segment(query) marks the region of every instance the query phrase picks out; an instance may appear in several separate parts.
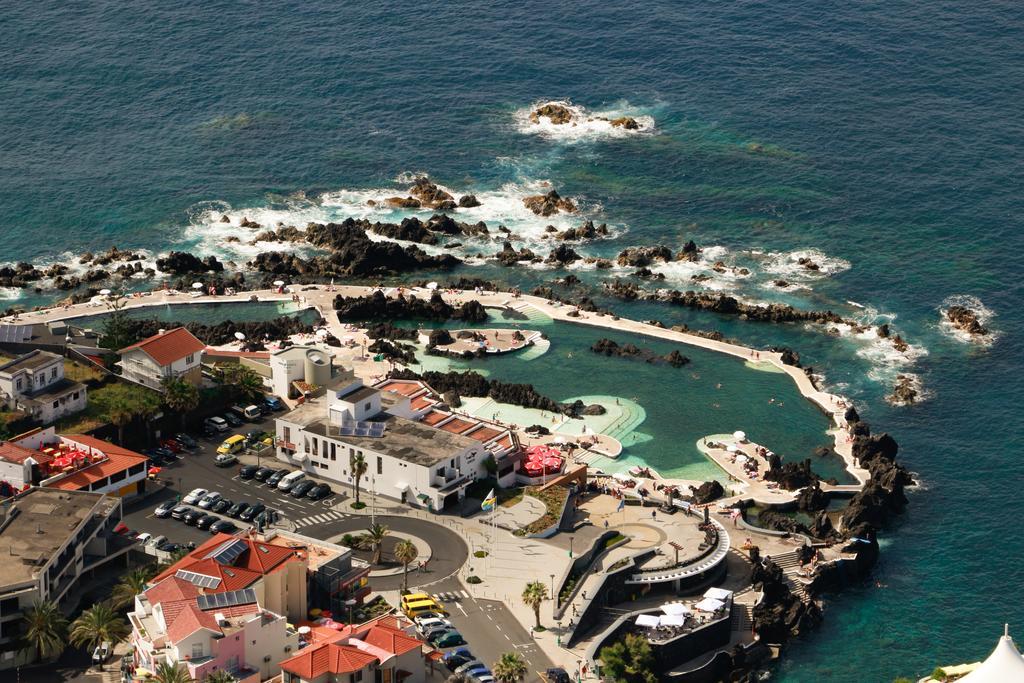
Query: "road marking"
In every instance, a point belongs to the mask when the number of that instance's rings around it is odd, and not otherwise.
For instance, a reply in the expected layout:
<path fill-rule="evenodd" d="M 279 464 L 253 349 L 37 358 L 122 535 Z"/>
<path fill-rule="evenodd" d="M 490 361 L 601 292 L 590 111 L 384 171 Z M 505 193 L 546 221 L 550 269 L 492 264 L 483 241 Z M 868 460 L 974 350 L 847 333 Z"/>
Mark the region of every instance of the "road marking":
<path fill-rule="evenodd" d="M 463 615 L 468 617 L 468 614 L 461 604 L 462 603 L 456 602 L 455 604 L 463 614 Z"/>

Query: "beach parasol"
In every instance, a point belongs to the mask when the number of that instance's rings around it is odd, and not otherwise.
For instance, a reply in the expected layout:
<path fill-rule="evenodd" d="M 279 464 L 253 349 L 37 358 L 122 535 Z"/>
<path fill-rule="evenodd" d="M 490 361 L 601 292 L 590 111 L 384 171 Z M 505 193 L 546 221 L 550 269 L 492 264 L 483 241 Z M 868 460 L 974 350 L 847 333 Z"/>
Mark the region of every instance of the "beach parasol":
<path fill-rule="evenodd" d="M 659 626 L 671 626 L 680 627 L 685 625 L 685 616 L 681 615 L 662 615 L 659 619 Z"/>
<path fill-rule="evenodd" d="M 737 453 L 739 449 L 736 445 L 731 444 L 726 447 L 727 452 L 732 453 Z"/>
<path fill-rule="evenodd" d="M 432 290 L 437 290 L 438 288 L 438 283 L 436 282 L 429 282 L 426 286 L 427 289 Z"/>
<path fill-rule="evenodd" d="M 694 605 L 694 608 L 701 611 L 712 612 L 724 607 L 724 603 L 719 600 L 711 598 L 705 598 Z"/>
<path fill-rule="evenodd" d="M 160 473 L 163 470 L 159 467 L 150 467 L 148 473 L 150 476 L 154 476 Z"/>
<path fill-rule="evenodd" d="M 727 599 L 733 595 L 733 592 L 723 588 L 713 587 L 706 590 L 702 597 L 721 601 Z"/>
<path fill-rule="evenodd" d="M 281 280 L 277 280 L 272 283 L 277 287 L 280 287 L 284 285 L 286 283 L 285 282 Z"/>
<path fill-rule="evenodd" d="M 661 608 L 664 613 L 668 615 L 679 616 L 687 614 L 691 611 L 689 607 L 682 603 L 668 603 L 662 605 Z"/>
<path fill-rule="evenodd" d="M 198 290 L 202 289 L 204 287 L 203 283 L 199 282 L 195 282 L 192 284 L 192 288 Z"/>
<path fill-rule="evenodd" d="M 657 615 L 642 614 L 636 617 L 635 624 L 642 627 L 657 627 L 660 623 L 660 619 Z"/>
<path fill-rule="evenodd" d="M 298 629 L 298 633 L 300 636 L 304 636 L 308 635 L 311 631 L 311 627 L 303 625 L 305 626 L 300 626 Z"/>
<path fill-rule="evenodd" d="M 733 436 L 736 440 L 741 442 L 746 440 L 746 437 L 745 432 L 741 431 L 735 431 L 733 435 Z"/>
<path fill-rule="evenodd" d="M 99 292 L 100 295 L 104 296 L 108 296 L 113 292 L 109 289 L 101 289 Z"/>
<path fill-rule="evenodd" d="M 245 334 L 239 331 L 234 332 L 234 336 L 237 340 L 242 341 L 246 339 Z"/>

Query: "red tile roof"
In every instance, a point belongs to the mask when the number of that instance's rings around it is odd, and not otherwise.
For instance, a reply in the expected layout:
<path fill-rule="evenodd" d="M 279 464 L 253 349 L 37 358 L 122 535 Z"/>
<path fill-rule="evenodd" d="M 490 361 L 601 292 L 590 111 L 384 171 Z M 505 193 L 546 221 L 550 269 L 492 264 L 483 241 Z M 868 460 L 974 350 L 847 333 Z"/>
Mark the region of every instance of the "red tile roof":
<path fill-rule="evenodd" d="M 414 410 L 420 410 L 429 406 L 435 404 L 435 401 L 425 396 L 421 396 L 414 399 L 410 402 L 410 407 Z"/>
<path fill-rule="evenodd" d="M 428 425 L 433 426 L 437 425 L 441 421 L 451 417 L 452 414 L 436 410 L 433 410 L 425 415 L 422 419 L 422 422 Z"/>
<path fill-rule="evenodd" d="M 476 425 L 477 423 L 456 418 L 438 427 L 440 429 L 455 434 L 459 434 Z"/>
<path fill-rule="evenodd" d="M 183 570 L 214 577 L 222 579 L 217 587 L 206 589 L 209 594 L 242 589 L 250 586 L 266 574 L 275 571 L 288 562 L 299 557 L 294 549 L 274 544 L 257 541 L 250 538 L 243 533 L 238 536 L 221 533 L 215 535 L 158 575 L 153 581 L 159 581 L 175 575 L 177 571 Z M 248 548 L 237 557 L 231 565 L 223 565 L 212 559 L 206 559 L 206 555 L 226 541 L 240 539 L 247 543 Z"/>
<path fill-rule="evenodd" d="M 120 355 L 133 350 L 141 350 L 147 354 L 160 366 L 166 366 L 191 354 L 195 354 L 204 350 L 205 345 L 184 327 L 180 327 L 155 335 L 118 351 Z"/>
<path fill-rule="evenodd" d="M 374 387 L 384 391 L 391 391 L 409 397 L 414 395 L 424 390 L 424 386 L 420 383 L 416 381 L 407 381 L 390 379 Z"/>
<path fill-rule="evenodd" d="M 378 661 L 378 657 L 349 646 L 330 643 L 307 648 L 299 654 L 280 663 L 282 670 L 297 675 L 303 679 L 312 679 L 327 673 L 340 674 L 357 672 Z"/>
<path fill-rule="evenodd" d="M 483 426 L 465 435 L 470 438 L 482 442 L 488 441 L 500 435 L 503 432 L 492 428 Z"/>
<path fill-rule="evenodd" d="M 161 603 L 195 598 L 200 594 L 198 588 L 192 583 L 176 577 L 172 576 L 159 582 L 144 592 L 151 605 Z"/>
<path fill-rule="evenodd" d="M 208 629 L 213 631 L 220 632 L 220 628 L 213 614 L 200 610 L 194 600 L 184 601 L 175 602 L 163 604 L 165 622 L 167 625 L 166 634 L 171 643 L 175 643 L 187 637 L 201 629 Z"/>
<path fill-rule="evenodd" d="M 400 630 L 381 625 L 376 625 L 370 629 L 368 633 L 360 639 L 369 644 L 395 655 L 400 655 L 422 647 L 423 642 L 406 634 Z"/>
<path fill-rule="evenodd" d="M 30 457 L 41 463 L 51 460 L 50 456 L 45 455 L 38 451 L 10 442 L 2 442 L 0 445 L 0 459 L 12 463 L 20 464 Z"/>
<path fill-rule="evenodd" d="M 85 489 L 94 482 L 102 480 L 111 475 L 118 473 L 147 462 L 146 456 L 87 435 L 71 434 L 64 438 L 100 452 L 107 456 L 105 460 L 88 466 L 61 479 L 47 485 L 47 487 L 65 490 L 80 490 Z"/>

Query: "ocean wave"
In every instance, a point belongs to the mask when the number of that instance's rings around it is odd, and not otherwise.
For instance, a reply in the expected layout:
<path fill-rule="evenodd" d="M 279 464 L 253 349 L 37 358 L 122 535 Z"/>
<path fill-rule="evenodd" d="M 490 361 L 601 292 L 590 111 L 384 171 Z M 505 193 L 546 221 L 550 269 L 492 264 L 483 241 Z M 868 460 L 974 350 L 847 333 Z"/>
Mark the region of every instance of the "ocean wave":
<path fill-rule="evenodd" d="M 938 328 L 946 335 L 964 343 L 977 344 L 988 346 L 995 342 L 1000 335 L 998 331 L 993 329 L 990 324 L 997 314 L 984 305 L 979 298 L 971 295 L 960 294 L 947 297 L 938 308 L 941 319 Z M 987 329 L 989 333 L 984 335 L 972 334 L 953 325 L 947 317 L 948 311 L 955 306 L 966 308 L 974 314 L 981 325 Z"/>
<path fill-rule="evenodd" d="M 789 252 L 763 252 L 755 250 L 749 252 L 753 257 L 761 262 L 764 272 L 791 278 L 806 279 L 815 279 L 831 276 L 847 270 L 851 267 L 850 262 L 844 259 L 830 256 L 817 249 L 803 249 Z"/>
<path fill-rule="evenodd" d="M 653 117 L 638 111 L 625 102 L 618 106 L 600 111 L 590 112 L 583 106 L 576 105 L 567 100 L 537 101 L 530 106 L 517 110 L 513 115 L 517 130 L 524 134 L 531 134 L 566 142 L 575 142 L 589 139 L 614 138 L 623 138 L 655 132 L 655 121 Z M 534 112 L 545 106 L 556 107 L 568 112 L 568 120 L 563 123 L 555 123 L 550 116 L 533 116 Z M 635 128 L 612 124 L 612 122 L 624 118 L 635 122 Z"/>
<path fill-rule="evenodd" d="M 23 291 L 22 289 L 15 287 L 0 287 L 0 300 L 11 301 L 16 300 L 21 298 Z"/>

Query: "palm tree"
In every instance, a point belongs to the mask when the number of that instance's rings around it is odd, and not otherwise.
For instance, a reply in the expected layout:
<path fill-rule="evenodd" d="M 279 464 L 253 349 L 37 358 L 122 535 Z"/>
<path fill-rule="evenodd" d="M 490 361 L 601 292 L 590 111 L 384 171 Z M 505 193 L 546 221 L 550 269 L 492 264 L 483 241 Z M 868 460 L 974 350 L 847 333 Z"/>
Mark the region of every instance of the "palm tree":
<path fill-rule="evenodd" d="M 26 626 L 24 637 L 27 642 L 36 648 L 40 658 L 46 660 L 55 658 L 63 652 L 66 642 L 68 622 L 64 615 L 53 601 L 36 602 L 27 610 L 23 614 Z"/>
<path fill-rule="evenodd" d="M 499 660 L 493 664 L 492 670 L 494 678 L 501 683 L 516 683 L 521 680 L 526 676 L 528 669 L 526 662 L 517 652 L 507 652 L 502 654 Z"/>
<path fill-rule="evenodd" d="M 230 673 L 222 669 L 214 672 L 205 678 L 203 683 L 237 683 L 237 679 Z"/>
<path fill-rule="evenodd" d="M 109 422 L 118 428 L 118 443 L 123 445 L 124 441 L 124 428 L 135 418 L 135 411 L 131 405 L 126 401 L 122 400 L 117 400 L 107 407 L 107 415 Z"/>
<path fill-rule="evenodd" d="M 150 443 L 152 434 L 151 422 L 153 418 L 161 412 L 162 406 L 162 400 L 158 393 L 147 392 L 140 397 L 136 411 L 136 415 L 142 418 L 145 424 L 147 446 Z"/>
<path fill-rule="evenodd" d="M 97 603 L 85 611 L 72 623 L 69 638 L 70 642 L 77 646 L 85 646 L 88 650 L 107 642 L 114 644 L 124 639 L 127 635 L 129 630 L 126 622 L 106 603 Z"/>
<path fill-rule="evenodd" d="M 599 657 L 602 663 L 605 674 L 614 680 L 626 683 L 656 683 L 658 677 L 653 673 L 654 659 L 649 643 L 645 637 L 632 634 L 626 634 L 625 638 L 601 649 Z"/>
<path fill-rule="evenodd" d="M 185 431 L 187 414 L 198 407 L 200 400 L 198 389 L 192 384 L 177 377 L 167 377 L 162 382 L 164 390 L 164 402 L 168 409 L 179 413 L 181 421 L 181 429 Z"/>
<path fill-rule="evenodd" d="M 355 482 L 355 503 L 357 507 L 359 503 L 360 485 L 361 478 L 366 474 L 368 467 L 365 457 L 360 453 L 351 457 L 350 464 Z"/>
<path fill-rule="evenodd" d="M 231 387 L 233 392 L 238 398 L 253 401 L 261 397 L 264 391 L 263 379 L 249 367 L 238 365 L 226 370 L 224 374 L 225 383 Z"/>
<path fill-rule="evenodd" d="M 194 679 L 189 675 L 187 669 L 171 663 L 164 661 L 157 666 L 154 671 L 154 679 L 155 683 L 193 683 Z"/>
<path fill-rule="evenodd" d="M 394 551 L 394 558 L 403 564 L 403 590 L 407 590 L 408 586 L 407 573 L 409 564 L 416 560 L 418 554 L 418 550 L 415 544 L 411 540 L 405 539 L 396 544 Z"/>
<path fill-rule="evenodd" d="M 540 621 L 540 608 L 544 601 L 549 598 L 547 588 L 543 582 L 539 581 L 532 581 L 526 585 L 521 596 L 523 603 L 529 607 L 534 611 L 536 623 L 534 630 L 541 630 L 542 628 Z"/>
<path fill-rule="evenodd" d="M 358 539 L 360 547 L 367 550 L 371 550 L 373 554 L 371 564 L 378 565 L 381 559 L 383 543 L 385 539 L 389 534 L 390 530 L 388 526 L 380 523 L 373 523 Z"/>
<path fill-rule="evenodd" d="M 146 590 L 148 582 L 155 574 L 155 565 L 149 565 L 142 567 L 138 567 L 122 577 L 113 590 L 111 600 L 112 606 L 116 608 L 122 608 L 132 604 L 136 596 Z"/>

